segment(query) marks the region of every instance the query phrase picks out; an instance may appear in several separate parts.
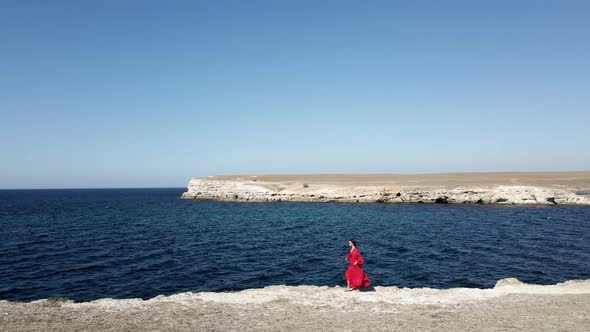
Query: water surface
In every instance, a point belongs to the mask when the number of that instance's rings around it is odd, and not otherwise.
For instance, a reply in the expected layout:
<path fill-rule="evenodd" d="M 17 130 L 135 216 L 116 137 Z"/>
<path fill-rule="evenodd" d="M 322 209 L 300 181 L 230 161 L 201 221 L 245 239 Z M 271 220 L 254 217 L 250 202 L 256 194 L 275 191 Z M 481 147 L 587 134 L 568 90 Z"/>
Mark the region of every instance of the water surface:
<path fill-rule="evenodd" d="M 150 297 L 187 291 L 221 291 L 278 285 L 344 285 L 348 239 L 356 238 L 366 261 L 365 269 L 374 285 L 409 287 L 492 287 L 499 278 L 516 277 L 528 283 L 550 284 L 571 279 L 590 279 L 590 207 L 528 206 L 410 205 L 319 203 L 240 203 L 182 200 L 178 198 L 184 188 L 172 189 L 32 190 L 0 190 L 0 299 L 29 300 L 61 296 L 83 301 L 107 297 L 117 298 Z"/>

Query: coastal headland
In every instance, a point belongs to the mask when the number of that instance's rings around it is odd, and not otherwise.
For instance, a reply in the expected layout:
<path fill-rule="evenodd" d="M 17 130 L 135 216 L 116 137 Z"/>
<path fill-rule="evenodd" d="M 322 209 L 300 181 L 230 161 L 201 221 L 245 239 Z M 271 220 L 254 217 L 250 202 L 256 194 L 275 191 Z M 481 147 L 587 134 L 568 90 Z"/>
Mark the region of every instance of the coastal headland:
<path fill-rule="evenodd" d="M 202 199 L 250 202 L 336 202 L 359 203 L 436 203 L 465 204 L 590 205 L 590 170 L 580 172 L 524 172 L 425 174 L 414 175 L 408 174 L 332 174 L 300 175 L 253 175 L 213 176 L 191 179 L 181 198 L 188 199 Z"/>
<path fill-rule="evenodd" d="M 25 303 L 0 301 L 0 330 L 9 331 L 212 331 L 448 331 L 590 331 L 590 280 L 572 280 L 554 285 L 529 285 L 512 278 L 498 280 L 493 289 L 459 288 L 446 289 L 381 287 L 359 292 L 345 292 L 342 287 L 314 286 L 272 286 L 235 292 L 182 293 L 169 296 L 158 296 L 149 300 L 135 299 L 101 299 L 91 302 L 75 303 L 66 299 L 48 299 Z"/>

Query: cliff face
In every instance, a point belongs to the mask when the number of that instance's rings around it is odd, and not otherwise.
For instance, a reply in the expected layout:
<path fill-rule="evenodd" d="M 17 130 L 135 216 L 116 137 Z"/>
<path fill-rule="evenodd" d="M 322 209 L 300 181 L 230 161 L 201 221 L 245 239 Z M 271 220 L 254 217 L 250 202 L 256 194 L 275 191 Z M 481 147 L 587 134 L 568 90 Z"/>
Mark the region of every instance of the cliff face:
<path fill-rule="evenodd" d="M 542 187 L 527 185 L 475 185 L 452 187 L 444 185 L 399 185 L 394 182 L 377 184 L 360 184 L 352 182 L 345 182 L 335 183 L 316 181 L 309 183 L 294 181 L 263 181 L 254 176 L 228 178 L 224 177 L 194 178 L 190 180 L 187 192 L 183 193 L 181 198 L 188 199 L 206 199 L 230 201 L 269 202 L 347 202 L 370 203 L 401 203 L 405 202 L 420 203 L 490 204 L 505 204 L 590 205 L 590 196 L 577 194 L 575 190 L 550 187 Z"/>

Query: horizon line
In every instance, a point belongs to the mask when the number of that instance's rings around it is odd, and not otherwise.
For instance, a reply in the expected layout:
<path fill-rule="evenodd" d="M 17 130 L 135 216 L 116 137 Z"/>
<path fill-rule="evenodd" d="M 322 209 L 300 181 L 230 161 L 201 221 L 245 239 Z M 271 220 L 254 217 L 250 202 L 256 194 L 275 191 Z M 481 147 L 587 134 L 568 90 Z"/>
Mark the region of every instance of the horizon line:
<path fill-rule="evenodd" d="M 415 175 L 438 175 L 461 174 L 483 174 L 524 173 L 575 173 L 590 172 L 590 170 L 572 170 L 570 171 L 484 171 L 462 172 L 454 172 L 410 173 L 387 173 L 379 172 L 357 173 L 252 173 L 248 174 L 246 173 L 238 174 L 240 173 L 226 174 L 209 175 L 198 177 L 191 177 L 190 179 L 211 177 L 244 176 L 268 176 L 272 175 L 276 176 L 287 175 L 345 175 L 406 175 L 410 176 Z M 187 188 L 186 184 L 185 186 L 157 186 L 135 187 L 70 187 L 58 187 L 36 188 L 0 188 L 0 191 L 17 190 L 89 190 L 114 189 L 174 189 Z"/>
<path fill-rule="evenodd" d="M 164 187 L 63 187 L 41 188 L 0 188 L 0 191 L 21 190 L 97 190 L 120 189 L 186 189 L 186 187 L 169 187 Z"/>

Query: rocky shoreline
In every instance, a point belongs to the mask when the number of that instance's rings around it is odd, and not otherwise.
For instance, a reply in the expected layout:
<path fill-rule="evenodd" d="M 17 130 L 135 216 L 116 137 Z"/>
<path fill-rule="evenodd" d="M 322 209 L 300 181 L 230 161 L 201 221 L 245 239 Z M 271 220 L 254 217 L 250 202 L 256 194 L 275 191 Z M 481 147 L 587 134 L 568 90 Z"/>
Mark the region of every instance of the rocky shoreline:
<path fill-rule="evenodd" d="M 484 331 L 515 330 L 538 331 L 590 331 L 590 280 L 573 280 L 553 285 L 529 285 L 512 278 L 499 280 L 493 289 L 458 288 L 447 289 L 380 287 L 360 292 L 345 292 L 342 287 L 314 286 L 273 286 L 236 292 L 204 293 L 182 293 L 169 296 L 159 296 L 148 300 L 136 299 L 101 299 L 91 302 L 75 303 L 66 299 L 53 299 L 34 301 L 29 303 L 0 301 L 0 331 L 146 331 L 159 330 L 182 331 L 351 331 L 365 330 L 382 331 Z"/>
<path fill-rule="evenodd" d="M 391 175 L 373 176 L 368 179 L 362 175 L 338 176 L 333 175 L 241 176 L 223 176 L 191 179 L 181 199 L 201 199 L 248 202 L 334 202 L 357 203 L 422 203 L 467 204 L 554 205 L 590 205 L 590 172 L 577 172 L 575 173 L 525 173 L 521 174 L 507 173 L 450 174 L 432 175 Z M 554 177 L 547 181 L 540 181 L 549 174 Z"/>

